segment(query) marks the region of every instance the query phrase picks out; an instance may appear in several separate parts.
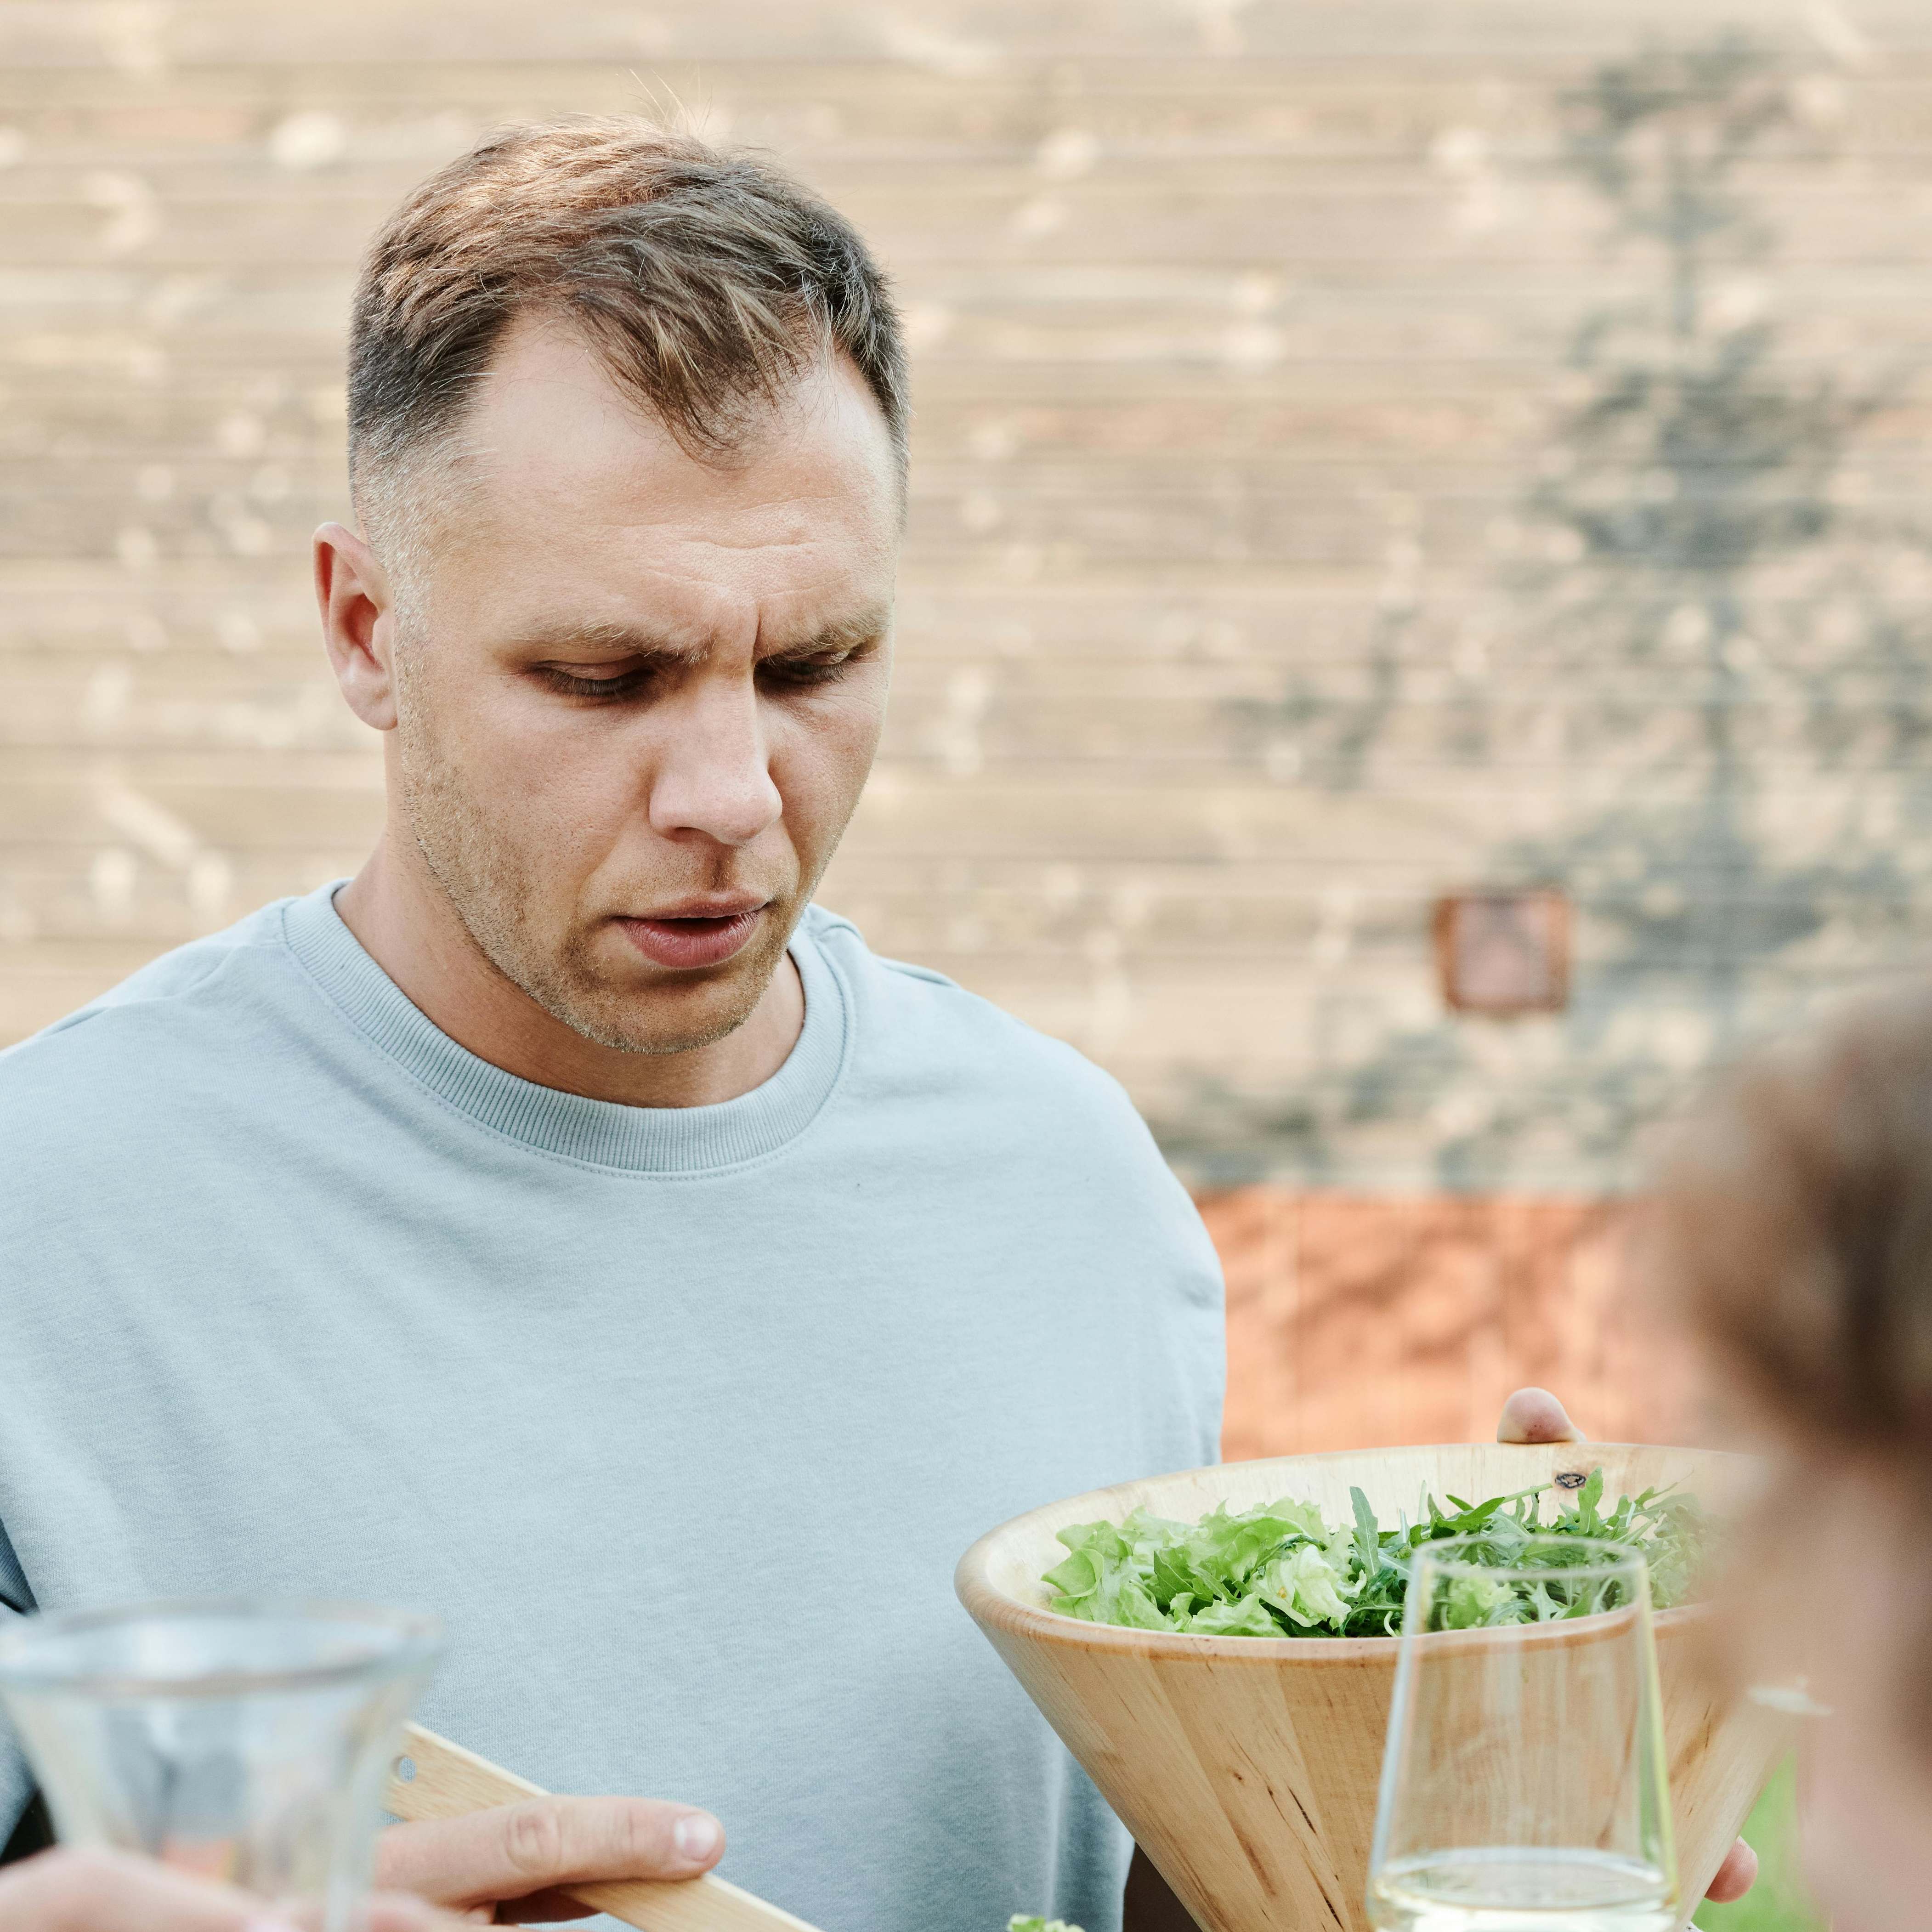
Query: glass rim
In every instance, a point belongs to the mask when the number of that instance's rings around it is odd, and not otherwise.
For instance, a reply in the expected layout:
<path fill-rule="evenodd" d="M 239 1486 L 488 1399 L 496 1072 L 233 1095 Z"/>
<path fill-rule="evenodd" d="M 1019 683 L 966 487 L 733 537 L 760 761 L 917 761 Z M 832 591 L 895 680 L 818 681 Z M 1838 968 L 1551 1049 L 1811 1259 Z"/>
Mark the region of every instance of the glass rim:
<path fill-rule="evenodd" d="M 1426 1563 L 1446 1576 L 1500 1577 L 1534 1581 L 1556 1576 L 1576 1581 L 1604 1581 L 1622 1575 L 1648 1578 L 1648 1565 L 1642 1552 L 1608 1540 L 1549 1533 L 1530 1535 L 1524 1546 L 1606 1552 L 1604 1560 L 1551 1566 L 1490 1562 L 1441 1556 L 1437 1552 L 1484 1544 L 1492 1540 L 1483 1532 L 1423 1544 L 1414 1552 L 1417 1572 Z"/>
<path fill-rule="evenodd" d="M 0 1691 L 58 1692 L 108 1698 L 218 1698 L 268 1691 L 298 1691 L 374 1676 L 395 1676 L 433 1661 L 443 1648 L 444 1626 L 436 1615 L 355 1601 L 223 1597 L 159 1599 L 124 1605 L 31 1614 L 0 1622 Z M 372 1642 L 358 1654 L 304 1664 L 230 1667 L 169 1675 L 56 1663 L 44 1653 L 58 1640 L 150 1622 L 189 1622 L 197 1619 L 258 1626 L 280 1622 L 365 1631 Z"/>

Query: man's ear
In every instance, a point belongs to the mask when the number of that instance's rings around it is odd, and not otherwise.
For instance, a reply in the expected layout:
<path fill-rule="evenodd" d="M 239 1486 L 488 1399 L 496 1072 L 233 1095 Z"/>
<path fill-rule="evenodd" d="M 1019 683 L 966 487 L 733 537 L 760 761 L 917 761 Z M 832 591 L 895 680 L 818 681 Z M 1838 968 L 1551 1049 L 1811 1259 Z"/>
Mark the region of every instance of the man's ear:
<path fill-rule="evenodd" d="M 322 524 L 314 537 L 314 583 L 326 646 L 338 684 L 350 706 L 363 722 L 379 730 L 392 730 L 398 722 L 394 667 L 394 625 L 392 593 L 386 574 L 365 541 L 340 523 Z"/>

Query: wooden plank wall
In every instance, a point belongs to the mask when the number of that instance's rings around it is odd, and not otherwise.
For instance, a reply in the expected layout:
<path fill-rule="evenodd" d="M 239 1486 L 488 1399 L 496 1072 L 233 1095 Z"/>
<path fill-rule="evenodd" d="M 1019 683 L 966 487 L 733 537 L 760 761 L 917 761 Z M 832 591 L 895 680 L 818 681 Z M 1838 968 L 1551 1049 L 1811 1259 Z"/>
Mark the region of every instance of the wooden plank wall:
<path fill-rule="evenodd" d="M 304 586 L 306 534 L 343 507 L 340 362 L 344 304 L 363 239 L 407 186 L 496 122 L 573 110 L 656 107 L 778 152 L 859 219 L 899 279 L 916 346 L 919 416 L 896 712 L 876 780 L 826 892 L 884 950 L 932 962 L 1093 1054 L 1124 1078 L 1188 1172 L 1375 1190 L 1472 1186 L 1586 1197 L 1628 1183 L 1634 1129 L 1736 1035 L 1680 908 L 1706 892 L 1629 843 L 1577 844 L 1606 804 L 1696 797 L 1704 697 L 1665 654 L 1618 670 L 1618 733 L 1582 730 L 1561 625 L 1522 611 L 1514 572 L 1559 542 L 1524 506 L 1565 459 L 1558 425 L 1588 385 L 1565 356 L 1579 321 L 1608 300 L 1654 290 L 1654 263 L 1608 244 L 1606 206 L 1561 164 L 1561 96 L 1649 40 L 1698 44 L 1738 22 L 1777 41 L 1790 116 L 1740 187 L 1775 244 L 1756 266 L 1725 268 L 1722 328 L 1772 314 L 1790 381 L 1885 368 L 1891 387 L 1829 481 L 1842 497 L 1904 516 L 1920 490 L 1932 389 L 1920 366 L 1932 239 L 1932 17 L 1921 0 L 906 0 L 904 4 L 356 0 L 314 9 L 242 0 L 0 1 L 0 1040 L 20 1036 L 176 942 L 354 866 L 377 824 L 377 758 L 329 688 Z M 1776 1024 L 1818 994 L 1917 962 L 1928 922 L 1918 751 L 1865 737 L 1898 711 L 1882 679 L 1846 713 L 1849 754 L 1767 753 L 1752 849 L 1830 877 L 1746 962 L 1744 1024 Z M 1522 868 L 1526 832 L 1572 840 L 1587 1022 L 1450 1023 L 1437 1004 L 1425 940 L 1433 893 Z M 1765 717 L 1797 674 L 1763 638 L 1731 654 Z M 1932 574 L 1889 552 L 1884 582 L 1922 605 Z"/>

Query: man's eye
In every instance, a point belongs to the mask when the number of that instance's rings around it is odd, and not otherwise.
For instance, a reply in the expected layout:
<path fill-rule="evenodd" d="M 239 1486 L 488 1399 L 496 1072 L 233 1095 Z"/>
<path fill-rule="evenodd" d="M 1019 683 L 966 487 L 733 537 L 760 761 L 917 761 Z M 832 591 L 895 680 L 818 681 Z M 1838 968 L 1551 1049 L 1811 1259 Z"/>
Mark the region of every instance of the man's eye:
<path fill-rule="evenodd" d="M 652 674 L 648 670 L 634 670 L 608 676 L 586 676 L 554 666 L 542 667 L 542 674 L 550 687 L 561 694 L 609 701 L 636 694 L 649 684 Z"/>
<path fill-rule="evenodd" d="M 828 656 L 790 658 L 775 658 L 764 660 L 758 667 L 760 675 L 769 682 L 786 686 L 808 687 L 830 683 L 849 668 L 856 653 L 845 652 Z"/>

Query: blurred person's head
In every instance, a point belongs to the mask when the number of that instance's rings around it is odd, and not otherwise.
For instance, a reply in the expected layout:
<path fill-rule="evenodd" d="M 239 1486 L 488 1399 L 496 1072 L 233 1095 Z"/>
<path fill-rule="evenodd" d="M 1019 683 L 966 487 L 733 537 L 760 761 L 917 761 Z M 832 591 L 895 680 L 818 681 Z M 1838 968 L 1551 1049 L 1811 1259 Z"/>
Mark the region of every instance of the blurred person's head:
<path fill-rule="evenodd" d="M 626 118 L 516 128 L 490 138 L 416 190 L 378 232 L 355 295 L 349 380 L 351 479 L 361 536 L 331 526 L 318 540 L 318 578 L 338 675 L 359 716 L 386 733 L 390 838 L 496 970 L 578 1035 L 627 1052 L 674 1052 L 723 1038 L 753 1011 L 858 799 L 881 727 L 903 490 L 908 406 L 902 338 L 880 272 L 848 223 L 769 165 Z"/>
<path fill-rule="evenodd" d="M 1682 1138 L 1658 1202 L 1663 1278 L 1706 1343 L 1711 1389 L 1728 1428 L 1767 1453 L 1765 1487 L 1722 1597 L 1727 1649 L 1749 1676 L 1802 1675 L 1820 1714 L 1805 1739 L 1805 1862 L 1822 1902 L 1846 1932 L 1918 1922 L 1932 1893 L 1932 994 L 1920 992 L 1862 1006 L 1819 1038 L 1760 1059 L 1726 1081 Z"/>

